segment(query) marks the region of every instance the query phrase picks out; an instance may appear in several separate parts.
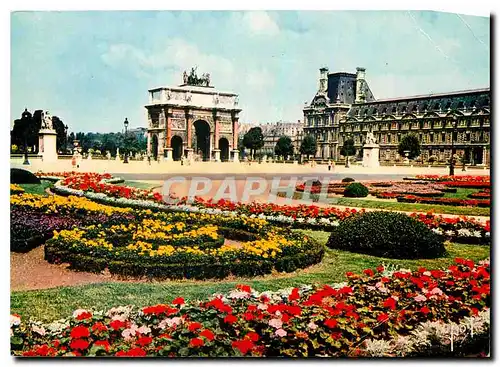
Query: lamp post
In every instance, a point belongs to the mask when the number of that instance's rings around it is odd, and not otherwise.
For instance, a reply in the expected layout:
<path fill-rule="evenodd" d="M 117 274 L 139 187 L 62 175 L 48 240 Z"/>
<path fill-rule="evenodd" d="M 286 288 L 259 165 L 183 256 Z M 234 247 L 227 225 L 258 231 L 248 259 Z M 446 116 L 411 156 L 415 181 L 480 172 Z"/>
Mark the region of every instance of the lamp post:
<path fill-rule="evenodd" d="M 125 130 L 125 134 L 124 139 L 125 147 L 126 149 L 126 145 L 127 131 L 129 122 L 128 121 L 126 117 L 124 122 Z M 125 148 L 124 155 L 124 159 L 123 163 L 128 163 L 128 156 L 127 151 Z"/>
<path fill-rule="evenodd" d="M 454 142 L 455 138 L 455 134 L 457 130 L 458 120 L 456 116 L 453 117 L 454 123 L 454 125 L 452 133 L 451 146 L 451 155 L 450 160 L 449 175 L 452 176 L 454 175 L 454 165 L 455 147 Z"/>

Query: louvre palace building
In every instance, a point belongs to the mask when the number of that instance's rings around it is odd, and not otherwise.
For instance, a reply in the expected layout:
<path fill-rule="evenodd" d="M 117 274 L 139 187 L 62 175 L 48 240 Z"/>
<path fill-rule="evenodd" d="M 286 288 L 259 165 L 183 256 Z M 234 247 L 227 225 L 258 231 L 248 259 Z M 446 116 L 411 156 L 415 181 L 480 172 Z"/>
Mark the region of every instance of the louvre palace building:
<path fill-rule="evenodd" d="M 453 143 L 457 155 L 465 157 L 466 163 L 474 165 L 490 165 L 490 88 L 449 92 L 450 93 L 422 95 L 379 100 L 374 97 L 365 78 L 365 68 L 357 68 L 356 73 L 337 72 L 329 73 L 327 68 L 321 68 L 318 91 L 310 104 L 306 104 L 303 110 L 304 116 L 304 135 L 313 135 L 318 143 L 317 159 L 341 160 L 340 150 L 345 140 L 352 138 L 355 143 L 357 154 L 362 156 L 362 147 L 368 132 L 372 132 L 380 148 L 380 162 L 388 164 L 401 162 L 404 157 L 400 157 L 397 151 L 401 138 L 407 134 L 412 133 L 417 135 L 421 144 L 421 156 L 417 160 L 426 162 L 430 159 L 445 164 L 451 156 Z"/>

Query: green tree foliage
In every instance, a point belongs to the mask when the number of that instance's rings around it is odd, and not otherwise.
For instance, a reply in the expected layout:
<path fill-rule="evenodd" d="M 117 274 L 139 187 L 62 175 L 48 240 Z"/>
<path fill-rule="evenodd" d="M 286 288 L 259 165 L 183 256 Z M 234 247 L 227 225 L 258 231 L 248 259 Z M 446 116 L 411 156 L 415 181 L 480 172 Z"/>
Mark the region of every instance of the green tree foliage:
<path fill-rule="evenodd" d="M 349 167 L 349 158 L 350 156 L 354 156 L 356 153 L 356 148 L 355 148 L 353 139 L 347 139 L 344 143 L 340 150 L 340 154 L 346 157 L 346 167 Z"/>
<path fill-rule="evenodd" d="M 250 149 L 252 158 L 254 157 L 256 150 L 257 150 L 261 149 L 264 145 L 264 138 L 262 133 L 262 129 L 259 127 L 253 127 L 244 135 L 243 142 L 244 147 Z"/>
<path fill-rule="evenodd" d="M 287 156 L 292 156 L 294 152 L 294 149 L 291 138 L 287 136 L 283 136 L 279 138 L 277 142 L 274 150 L 276 155 L 279 156 L 283 157 L 285 160 Z"/>
<path fill-rule="evenodd" d="M 420 144 L 418 137 L 414 134 L 408 134 L 403 136 L 398 146 L 398 152 L 401 156 L 406 157 L 406 152 L 408 152 L 408 158 L 413 159 L 419 156 L 421 151 Z"/>
<path fill-rule="evenodd" d="M 43 110 L 37 110 L 32 114 L 26 110 L 22 114 L 21 119 L 16 119 L 11 133 L 11 145 L 16 145 L 20 147 L 20 151 L 24 152 L 25 146 L 31 148 L 33 152 L 37 152 L 39 143 L 39 134 L 42 124 L 42 116 Z M 53 126 L 57 134 L 56 143 L 56 147 L 58 151 L 66 151 L 66 136 L 67 130 L 62 120 L 56 116 L 52 116 L 52 120 Z"/>
<path fill-rule="evenodd" d="M 301 143 L 300 149 L 300 153 L 306 155 L 308 160 L 310 155 L 315 155 L 317 150 L 317 146 L 316 139 L 311 135 L 306 135 L 303 139 Z"/>

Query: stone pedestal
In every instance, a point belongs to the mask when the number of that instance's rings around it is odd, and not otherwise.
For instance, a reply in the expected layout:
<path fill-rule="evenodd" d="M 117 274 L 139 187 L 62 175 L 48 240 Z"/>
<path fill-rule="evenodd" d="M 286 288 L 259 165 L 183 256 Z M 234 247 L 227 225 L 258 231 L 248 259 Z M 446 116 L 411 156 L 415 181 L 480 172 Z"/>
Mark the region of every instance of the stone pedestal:
<path fill-rule="evenodd" d="M 365 144 L 363 147 L 363 164 L 362 162 L 363 167 L 374 168 L 378 167 L 380 166 L 379 159 L 379 145 L 377 144 Z"/>
<path fill-rule="evenodd" d="M 239 162 L 239 150 L 234 150 L 232 151 L 233 155 L 233 162 Z"/>
<path fill-rule="evenodd" d="M 42 156 L 43 162 L 52 162 L 57 161 L 58 157 L 56 143 L 57 139 L 57 135 L 56 131 L 49 129 L 42 129 L 39 133 L 39 151 Z"/>
<path fill-rule="evenodd" d="M 214 155 L 214 159 L 216 162 L 220 162 L 220 151 L 221 153 L 220 149 L 214 149 L 213 151 Z"/>
<path fill-rule="evenodd" d="M 165 148 L 166 153 L 165 157 L 165 161 L 173 161 L 173 149 L 171 148 Z"/>

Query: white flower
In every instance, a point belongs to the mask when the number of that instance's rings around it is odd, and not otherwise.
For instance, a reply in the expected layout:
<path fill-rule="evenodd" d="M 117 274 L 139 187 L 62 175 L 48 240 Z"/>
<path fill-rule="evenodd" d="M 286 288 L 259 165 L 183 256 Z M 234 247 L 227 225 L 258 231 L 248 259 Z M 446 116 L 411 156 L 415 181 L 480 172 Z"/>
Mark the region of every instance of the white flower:
<path fill-rule="evenodd" d="M 448 230 L 444 233 L 448 236 L 454 236 L 455 232 L 454 234 L 454 231 L 450 230 Z"/>
<path fill-rule="evenodd" d="M 426 271 L 422 274 L 426 276 L 431 276 L 431 272 L 430 271 Z"/>
<path fill-rule="evenodd" d="M 443 234 L 443 230 L 440 228 L 433 228 L 432 231 L 440 235 L 441 235 Z"/>
<path fill-rule="evenodd" d="M 73 318 L 77 318 L 79 316 L 84 313 L 88 313 L 88 311 L 84 309 L 78 309 L 73 312 Z"/>
<path fill-rule="evenodd" d="M 240 291 L 236 290 L 232 290 L 228 296 L 228 298 L 239 299 L 249 298 L 250 296 L 251 295 L 247 292 Z"/>
<path fill-rule="evenodd" d="M 142 334 L 145 335 L 145 334 L 149 334 L 151 332 L 151 328 L 148 327 L 144 325 L 140 327 L 139 327 L 137 331 Z"/>
<path fill-rule="evenodd" d="M 12 326 L 16 326 L 20 325 L 21 321 L 20 317 L 14 315 L 10 315 L 10 326 L 12 329 Z"/>
<path fill-rule="evenodd" d="M 46 332 L 44 327 L 43 326 L 39 327 L 38 325 L 32 325 L 32 331 L 42 336 L 44 336 Z"/>
<path fill-rule="evenodd" d="M 476 237 L 481 238 L 482 236 L 481 231 L 480 231 L 477 230 L 473 232 L 473 235 Z M 488 231 L 488 235 L 489 237 L 489 233 Z"/>
<path fill-rule="evenodd" d="M 471 235 L 471 234 L 470 230 L 463 228 L 462 228 L 457 231 L 457 232 L 459 236 L 462 236 L 467 237 Z"/>
<path fill-rule="evenodd" d="M 308 328 L 312 330 L 316 330 L 318 327 L 312 320 L 307 326 Z"/>
<path fill-rule="evenodd" d="M 261 303 L 256 307 L 260 310 L 266 310 L 268 307 L 268 305 L 266 304 Z"/>

